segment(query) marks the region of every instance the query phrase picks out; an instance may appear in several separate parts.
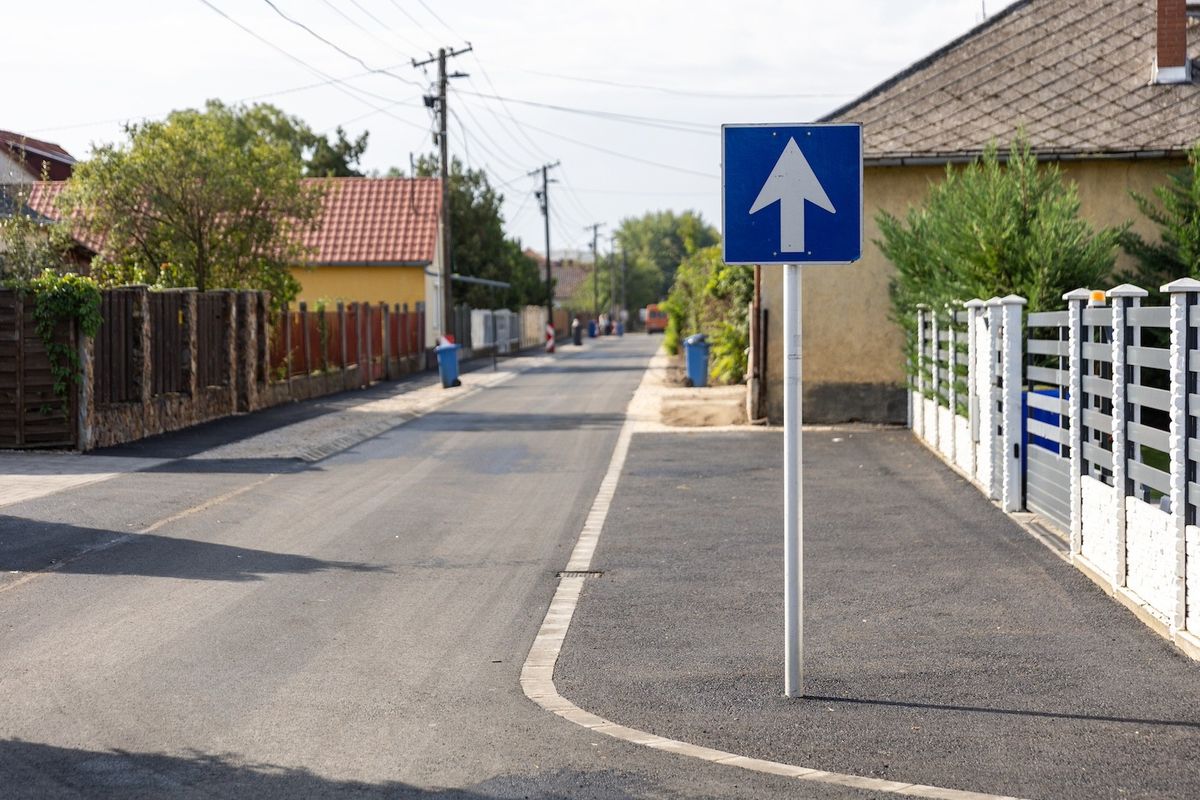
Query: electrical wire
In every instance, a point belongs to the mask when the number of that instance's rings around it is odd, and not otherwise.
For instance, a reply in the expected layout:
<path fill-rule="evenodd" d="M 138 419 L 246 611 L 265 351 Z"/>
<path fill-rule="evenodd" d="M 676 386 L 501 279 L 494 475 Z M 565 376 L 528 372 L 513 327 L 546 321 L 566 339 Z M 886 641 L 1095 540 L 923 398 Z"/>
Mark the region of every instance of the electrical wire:
<path fill-rule="evenodd" d="M 377 35 L 374 32 L 351 17 L 339 8 L 330 0 L 321 0 L 321 2 L 353 26 L 363 32 L 388 49 L 393 49 L 393 45 Z"/>
<path fill-rule="evenodd" d="M 594 78 L 589 78 L 531 70 L 516 70 L 528 74 L 568 81 L 663 93 L 667 94 L 703 98 L 726 99 L 833 99 L 853 96 L 853 92 L 831 93 L 795 93 L 761 94 L 738 92 L 720 93 L 685 90 L 653 85 L 621 82 Z"/>
<path fill-rule="evenodd" d="M 590 109 L 573 108 L 559 105 L 508 97 L 492 96 L 492 98 L 527 106 L 603 119 L 610 121 L 715 137 L 720 133 L 711 126 L 703 123 L 693 123 L 689 121 L 647 117 Z M 477 94 L 468 90 L 456 89 L 457 94 Z M 483 98 L 489 95 L 478 94 Z"/>
<path fill-rule="evenodd" d="M 271 0 L 263 0 L 275 13 L 286 21 L 308 33 L 313 37 L 335 50 L 344 56 L 356 62 L 371 73 L 385 75 L 410 85 L 421 86 L 419 82 L 404 77 L 389 70 L 371 67 L 368 63 L 358 56 L 346 50 L 320 34 L 304 23 L 287 15 Z"/>
<path fill-rule="evenodd" d="M 197 0 L 201 3 L 252 37 L 314 74 L 325 79 L 339 90 L 356 100 L 404 124 L 424 131 L 424 127 L 396 115 L 364 99 L 361 95 L 377 98 L 389 103 L 394 102 L 394 98 L 383 97 L 357 87 L 351 87 L 344 79 L 338 79 L 311 65 L 257 33 L 247 26 L 239 22 L 208 0 Z"/>

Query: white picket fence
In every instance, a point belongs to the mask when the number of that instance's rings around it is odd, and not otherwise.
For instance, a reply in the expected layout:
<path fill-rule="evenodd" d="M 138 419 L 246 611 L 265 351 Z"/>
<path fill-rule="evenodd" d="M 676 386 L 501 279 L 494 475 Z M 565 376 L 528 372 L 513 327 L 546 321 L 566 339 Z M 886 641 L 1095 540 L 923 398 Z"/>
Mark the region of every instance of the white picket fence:
<path fill-rule="evenodd" d="M 914 433 L 1008 512 L 1030 511 L 1064 533 L 1073 563 L 1192 656 L 1200 658 L 1200 474 L 1200 282 L 1186 277 L 1161 288 L 1170 304 L 1156 307 L 1142 304 L 1147 291 L 1127 284 L 1102 293 L 1081 289 L 1065 294 L 1066 310 L 1025 314 L 1025 299 L 1015 296 L 969 301 L 954 309 L 918 308 L 909 422 Z"/>

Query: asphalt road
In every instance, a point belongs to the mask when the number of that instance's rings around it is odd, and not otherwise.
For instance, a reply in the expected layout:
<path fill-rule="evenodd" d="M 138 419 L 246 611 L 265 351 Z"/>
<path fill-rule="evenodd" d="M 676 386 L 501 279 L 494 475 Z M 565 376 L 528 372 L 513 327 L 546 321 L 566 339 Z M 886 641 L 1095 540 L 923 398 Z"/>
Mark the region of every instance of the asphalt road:
<path fill-rule="evenodd" d="M 659 338 L 633 337 L 603 343 L 470 397 L 320 462 L 174 460 L 154 469 L 4 508 L 0 518 L 0 796 L 5 798 L 272 797 L 863 797 L 871 795 L 703 764 L 596 735 L 537 708 L 519 690 L 518 674 L 612 453 L 626 405 Z M 188 435 L 134 448 L 137 455 L 188 455 L 198 446 Z"/>

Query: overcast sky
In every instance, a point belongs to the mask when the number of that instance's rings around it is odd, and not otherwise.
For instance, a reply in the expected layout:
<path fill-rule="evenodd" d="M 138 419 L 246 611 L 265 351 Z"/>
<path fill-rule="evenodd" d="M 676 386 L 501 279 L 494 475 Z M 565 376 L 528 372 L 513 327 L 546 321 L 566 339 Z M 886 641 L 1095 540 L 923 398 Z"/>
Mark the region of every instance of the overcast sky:
<path fill-rule="evenodd" d="M 452 81 L 450 140 L 453 154 L 487 170 L 504 193 L 509 231 L 527 246 L 544 249 L 541 219 L 528 170 L 561 159 L 552 188 L 552 248 L 581 247 L 591 240 L 583 226 L 603 222 L 602 234 L 626 217 L 657 209 L 695 209 L 719 227 L 719 125 L 724 122 L 800 122 L 818 118 L 979 23 L 985 7 L 979 0 L 740 0 L 720 3 L 691 0 L 508 0 L 271 0 L 278 9 L 350 54 L 346 55 L 281 17 L 266 0 L 47 0 L 6 6 L 0 72 L 5 76 L 0 127 L 60 143 L 78 158 L 86 158 L 92 143 L 121 140 L 121 123 L 202 104 L 206 98 L 272 102 L 324 132 L 340 124 L 353 134 L 370 131 L 365 168 L 407 167 L 410 154 L 432 151 L 432 118 L 420 99 L 432 86 L 435 68 L 414 69 L 409 62 L 443 46 L 475 48 L 450 64 L 470 76 Z M 998 12 L 1012 0 L 987 0 L 987 14 Z M 558 106 L 584 114 L 540 107 L 530 103 Z"/>

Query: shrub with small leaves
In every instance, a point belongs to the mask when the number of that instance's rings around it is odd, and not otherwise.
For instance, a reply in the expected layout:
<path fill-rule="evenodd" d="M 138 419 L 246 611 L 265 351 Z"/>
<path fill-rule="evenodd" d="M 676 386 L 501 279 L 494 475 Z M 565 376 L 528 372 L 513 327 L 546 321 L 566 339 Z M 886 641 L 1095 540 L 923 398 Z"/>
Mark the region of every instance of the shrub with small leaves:
<path fill-rule="evenodd" d="M 51 365 L 54 394 L 66 404 L 69 387 L 81 381 L 81 367 L 77 350 L 58 336 L 62 326 L 77 322 L 80 335 L 94 338 L 103 320 L 100 313 L 101 295 L 98 285 L 92 279 L 72 273 L 60 274 L 47 269 L 39 276 L 18 287 L 20 291 L 28 292 L 35 297 L 35 324 L 36 330 L 46 349 Z"/>

